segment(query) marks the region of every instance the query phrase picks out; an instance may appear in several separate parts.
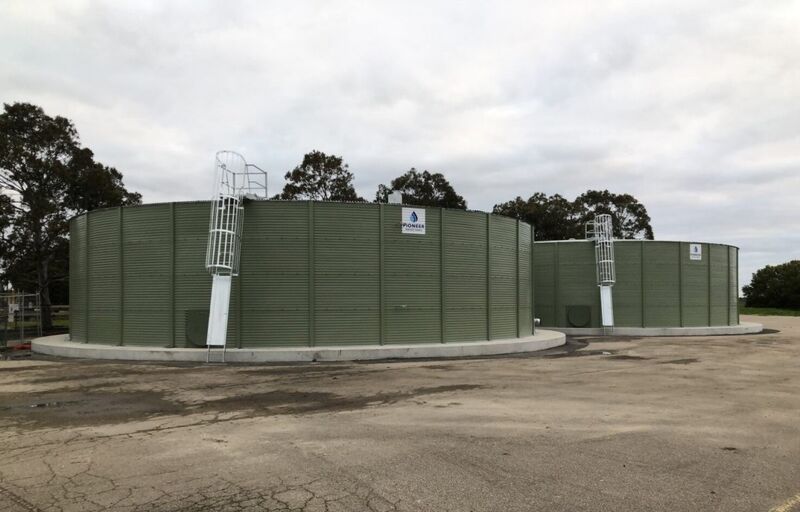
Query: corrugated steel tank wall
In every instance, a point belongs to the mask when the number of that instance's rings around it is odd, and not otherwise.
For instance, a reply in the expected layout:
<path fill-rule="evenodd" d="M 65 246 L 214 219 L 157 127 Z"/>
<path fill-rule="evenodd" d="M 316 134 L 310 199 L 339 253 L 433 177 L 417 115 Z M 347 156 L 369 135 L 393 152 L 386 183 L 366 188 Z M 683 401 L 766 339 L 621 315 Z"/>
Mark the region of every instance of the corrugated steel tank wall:
<path fill-rule="evenodd" d="M 478 212 L 426 208 L 426 234 L 401 234 L 401 206 L 368 204 L 295 201 L 262 201 L 245 203 L 240 276 L 233 280 L 227 345 L 240 347 L 472 341 L 526 336 L 532 333 L 532 227 L 524 222 Z M 204 345 L 211 281 L 204 265 L 210 202 L 186 202 L 97 210 L 71 220 L 70 270 L 71 336 L 74 341 L 104 344 L 181 347 Z"/>
<path fill-rule="evenodd" d="M 738 291 L 738 248 L 726 245 L 703 243 L 701 260 L 690 259 L 690 242 L 632 241 L 615 241 L 616 281 L 613 291 L 615 325 L 621 327 L 675 327 L 735 325 L 739 323 L 737 303 Z M 601 327 L 599 293 L 596 283 L 594 244 L 589 241 L 564 241 L 560 242 L 535 242 L 534 247 L 534 278 L 536 285 L 536 305 L 535 316 L 541 318 L 542 327 Z M 587 321 L 587 325 L 575 325 Z"/>

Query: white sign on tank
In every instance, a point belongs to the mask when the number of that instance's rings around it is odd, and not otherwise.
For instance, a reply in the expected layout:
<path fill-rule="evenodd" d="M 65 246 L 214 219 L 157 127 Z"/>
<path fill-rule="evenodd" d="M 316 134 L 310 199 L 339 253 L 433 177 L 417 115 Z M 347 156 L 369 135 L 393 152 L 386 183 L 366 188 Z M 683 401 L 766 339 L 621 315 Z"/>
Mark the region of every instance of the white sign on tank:
<path fill-rule="evenodd" d="M 420 234 L 424 235 L 426 232 L 426 213 L 424 208 L 412 208 L 402 207 L 401 232 L 405 234 Z"/>

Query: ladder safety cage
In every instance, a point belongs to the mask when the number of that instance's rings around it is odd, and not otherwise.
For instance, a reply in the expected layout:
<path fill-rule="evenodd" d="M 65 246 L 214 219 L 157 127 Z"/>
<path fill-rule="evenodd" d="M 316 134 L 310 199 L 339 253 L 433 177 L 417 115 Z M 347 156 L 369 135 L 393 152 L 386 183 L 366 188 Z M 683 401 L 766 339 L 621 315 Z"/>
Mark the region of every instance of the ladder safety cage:
<path fill-rule="evenodd" d="M 212 275 L 237 276 L 239 269 L 242 228 L 242 213 L 244 200 L 249 199 L 255 200 L 268 198 L 267 173 L 256 165 L 248 164 L 242 155 L 231 151 L 218 151 L 215 158 L 215 175 L 209 226 L 209 234 L 205 262 L 206 268 Z"/>
<path fill-rule="evenodd" d="M 596 270 L 597 282 L 598 286 L 614 286 L 616 279 L 613 240 L 613 227 L 611 215 L 607 214 L 598 214 L 593 221 L 586 222 L 586 238 L 595 241 Z"/>

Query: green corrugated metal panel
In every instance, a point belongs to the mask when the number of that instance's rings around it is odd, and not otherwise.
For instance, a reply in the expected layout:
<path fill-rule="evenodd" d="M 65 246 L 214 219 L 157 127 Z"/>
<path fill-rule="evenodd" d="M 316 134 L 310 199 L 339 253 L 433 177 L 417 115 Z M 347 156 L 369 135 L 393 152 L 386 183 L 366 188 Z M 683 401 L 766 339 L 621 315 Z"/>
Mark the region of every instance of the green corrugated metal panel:
<path fill-rule="evenodd" d="M 487 300 L 486 296 L 487 262 L 487 215 L 451 210 L 445 210 L 444 215 L 446 225 L 444 245 L 445 249 L 444 259 L 446 288 L 444 293 L 446 308 L 446 341 L 486 340 L 487 328 Z"/>
<path fill-rule="evenodd" d="M 85 342 L 87 338 L 87 317 L 88 313 L 87 306 L 87 288 L 88 284 L 87 277 L 87 254 L 86 245 L 87 241 L 86 224 L 87 216 L 74 217 L 70 222 L 70 253 L 69 271 L 70 329 L 70 336 L 73 341 Z"/>
<path fill-rule="evenodd" d="M 738 249 L 734 247 L 728 247 L 729 257 L 729 293 L 728 297 L 729 303 L 729 325 L 736 325 L 739 323 L 738 302 Z"/>
<path fill-rule="evenodd" d="M 426 234 L 403 234 L 401 229 L 402 207 L 388 204 L 384 207 L 383 232 L 384 261 L 383 259 L 385 343 L 441 342 L 441 277 L 440 273 L 441 259 L 441 218 L 436 208 L 426 208 Z"/>
<path fill-rule="evenodd" d="M 556 262 L 556 252 L 559 244 L 553 243 L 533 243 L 534 291 L 535 295 L 534 306 L 534 316 L 540 319 L 542 326 L 557 326 L 555 315 L 555 300 L 558 287 L 558 266 Z"/>
<path fill-rule="evenodd" d="M 210 301 L 211 279 L 205 268 L 205 258 L 208 230 L 210 203 L 206 202 L 176 203 L 175 214 L 175 273 L 174 277 L 175 331 L 176 347 L 192 346 L 187 344 L 185 330 L 187 311 L 196 310 L 208 310 Z"/>
<path fill-rule="evenodd" d="M 616 274 L 617 280 L 613 290 L 615 322 L 618 327 L 661 327 L 722 325 L 738 323 L 736 296 L 738 289 L 736 265 L 738 250 L 734 247 L 715 244 L 702 244 L 702 259 L 693 261 L 689 255 L 691 242 L 615 241 Z M 536 311 L 544 326 L 570 327 L 565 316 L 572 306 L 590 305 L 591 327 L 600 326 L 599 298 L 596 283 L 593 243 L 588 241 L 566 241 L 561 242 L 538 242 L 534 244 L 534 262 L 536 289 Z"/>
<path fill-rule="evenodd" d="M 710 244 L 709 255 L 709 259 L 711 266 L 711 321 L 712 325 L 724 325 L 728 324 L 728 308 L 729 302 L 728 293 L 728 247 L 715 244 Z"/>
<path fill-rule="evenodd" d="M 117 208 L 102 210 L 94 213 L 89 221 L 88 244 L 90 259 L 87 276 L 90 284 L 89 297 L 89 322 L 87 339 L 91 343 L 119 344 L 121 337 L 120 324 L 121 290 L 119 222 L 119 212 Z"/>
<path fill-rule="evenodd" d="M 513 338 L 517 336 L 517 321 L 518 307 L 517 284 L 517 220 L 505 217 L 491 216 L 491 239 L 490 283 L 491 305 L 491 339 L 498 339 Z"/>
<path fill-rule="evenodd" d="M 643 327 L 643 321 L 642 300 L 643 296 L 642 281 L 642 256 L 643 242 L 638 243 L 617 243 L 614 248 L 616 268 L 626 270 L 623 272 L 617 271 L 616 282 L 613 288 L 614 319 L 617 326 L 624 327 Z"/>
<path fill-rule="evenodd" d="M 233 279 L 232 283 L 230 300 L 229 319 L 227 333 L 227 343 L 232 347 L 242 347 L 242 337 L 241 324 L 242 320 L 241 301 L 241 292 L 242 279 Z"/>
<path fill-rule="evenodd" d="M 682 326 L 708 326 L 709 302 L 708 272 L 709 252 L 708 244 L 701 244 L 701 258 L 697 260 L 690 260 L 690 243 L 679 243 L 681 263 L 681 304 L 682 310 L 681 314 Z"/>
<path fill-rule="evenodd" d="M 518 323 L 519 336 L 526 336 L 532 333 L 531 315 L 532 311 L 531 274 L 532 264 L 531 266 L 532 250 L 531 229 L 529 225 L 519 222 L 517 228 L 518 234 L 517 245 L 518 243 L 517 268 L 518 274 L 517 279 L 518 287 L 517 292 L 518 300 L 517 304 L 518 308 Z"/>
<path fill-rule="evenodd" d="M 171 245 L 170 208 L 168 204 L 161 204 L 122 209 L 123 223 L 123 243 L 124 277 L 123 285 L 124 323 L 123 344 L 162 346 L 168 345 L 171 340 L 169 331 L 171 299 L 170 271 Z"/>
<path fill-rule="evenodd" d="M 680 302 L 679 245 L 674 243 L 666 242 L 649 242 L 644 244 L 644 277 L 645 303 L 644 314 L 646 327 L 681 326 Z M 623 269 L 617 269 L 618 273 Z"/>
<path fill-rule="evenodd" d="M 376 205 L 366 204 L 318 203 L 314 205 L 314 321 L 315 345 L 356 344 L 374 343 L 379 337 L 379 323 L 378 304 L 379 282 L 378 209 Z"/>
<path fill-rule="evenodd" d="M 530 225 L 530 259 L 529 263 L 530 269 L 530 280 L 529 284 L 530 288 L 530 312 L 531 330 L 535 335 L 536 327 L 536 317 L 535 313 L 536 295 L 536 283 L 534 273 L 534 252 L 535 228 Z"/>
<path fill-rule="evenodd" d="M 599 293 L 596 280 L 596 270 L 593 244 L 587 243 L 565 243 L 559 245 L 558 251 L 559 265 L 559 281 L 558 286 L 559 290 L 558 305 L 556 312 L 556 318 L 559 325 L 569 325 L 567 318 L 567 311 L 573 306 L 589 306 L 591 313 L 590 327 L 600 327 L 599 308 Z"/>
<path fill-rule="evenodd" d="M 492 216 L 491 247 L 487 245 L 487 214 L 426 208 L 426 235 L 401 234 L 401 206 L 387 205 L 266 201 L 245 203 L 240 276 L 233 281 L 227 343 L 232 347 L 304 345 L 319 344 L 377 343 L 381 338 L 380 327 L 383 319 L 385 343 L 481 340 L 487 337 L 487 291 L 493 296 L 492 337 L 512 337 L 530 331 L 530 286 L 531 252 L 530 225 Z M 192 346 L 187 339 L 187 325 L 195 334 L 204 332 L 212 281 L 204 266 L 210 202 L 191 202 L 100 210 L 73 219 L 71 257 L 73 315 L 90 318 L 87 326 L 76 316 L 71 330 L 76 341 L 86 339 L 98 343 L 163 346 Z M 487 255 L 491 252 L 491 273 L 487 273 Z M 446 323 L 442 324 L 442 304 L 446 304 Z M 448 225 L 442 237 L 442 219 Z M 88 298 L 89 310 L 81 309 Z"/>
<path fill-rule="evenodd" d="M 308 205 L 304 202 L 262 202 L 245 204 L 240 278 L 233 281 L 239 281 L 242 288 L 242 345 L 248 347 L 279 345 L 294 346 L 306 346 L 309 342 L 309 283 L 308 278 L 309 256 L 309 226 Z"/>

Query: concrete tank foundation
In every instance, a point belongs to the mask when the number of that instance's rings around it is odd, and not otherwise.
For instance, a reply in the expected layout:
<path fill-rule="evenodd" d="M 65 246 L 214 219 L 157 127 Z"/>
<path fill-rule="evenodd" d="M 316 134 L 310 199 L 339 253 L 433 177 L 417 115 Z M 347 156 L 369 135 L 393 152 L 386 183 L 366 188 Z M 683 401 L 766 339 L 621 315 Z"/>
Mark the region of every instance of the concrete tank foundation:
<path fill-rule="evenodd" d="M 760 333 L 763 329 L 762 324 L 746 322 L 742 322 L 736 325 L 725 326 L 679 327 L 617 327 L 606 330 L 602 328 L 582 328 L 548 327 L 548 329 L 560 332 L 571 336 L 602 335 L 625 336 L 647 336 L 651 337 L 668 336 L 702 336 L 751 334 Z"/>
<path fill-rule="evenodd" d="M 535 334 L 518 338 L 476 342 L 422 343 L 402 345 L 350 345 L 319 347 L 229 348 L 225 353 L 225 362 L 236 363 L 342 361 L 432 358 L 474 357 L 539 351 L 564 345 L 567 337 L 562 333 L 546 330 L 537 330 Z M 34 339 L 32 346 L 34 353 L 54 356 L 93 359 L 151 361 L 206 362 L 207 350 L 198 348 L 170 348 L 92 344 L 69 341 L 64 334 Z M 222 351 L 216 348 L 211 354 L 211 362 L 221 361 Z"/>

